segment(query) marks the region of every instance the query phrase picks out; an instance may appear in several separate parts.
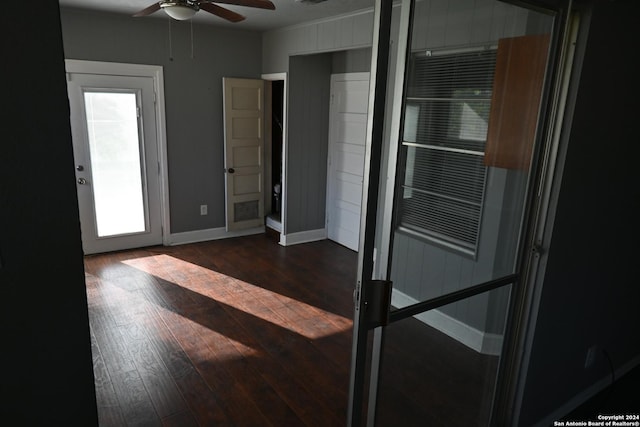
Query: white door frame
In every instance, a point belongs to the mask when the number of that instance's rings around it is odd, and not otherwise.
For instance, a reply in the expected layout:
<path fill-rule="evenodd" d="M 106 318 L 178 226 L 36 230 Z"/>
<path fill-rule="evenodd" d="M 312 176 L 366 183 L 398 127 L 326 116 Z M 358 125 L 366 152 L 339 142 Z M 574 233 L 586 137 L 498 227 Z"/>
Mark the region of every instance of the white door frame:
<path fill-rule="evenodd" d="M 160 187 L 161 220 L 162 226 L 162 243 L 169 246 L 170 226 L 169 192 L 167 156 L 166 122 L 164 96 L 164 82 L 162 66 L 121 63 L 65 59 L 65 66 L 67 74 L 73 73 L 82 74 L 142 77 L 148 77 L 153 79 L 155 98 L 154 104 L 156 123 L 156 133 Z"/>
<path fill-rule="evenodd" d="M 282 146 L 282 171 L 281 206 L 281 222 L 280 239 L 279 243 L 283 246 L 287 244 L 285 239 L 287 227 L 286 217 L 287 215 L 287 176 L 286 172 L 288 145 L 287 123 L 288 113 L 288 81 L 286 72 L 279 73 L 262 74 L 261 79 L 268 81 L 284 81 L 283 90 L 283 101 Z M 270 193 L 265 192 L 265 197 L 270 196 Z"/>

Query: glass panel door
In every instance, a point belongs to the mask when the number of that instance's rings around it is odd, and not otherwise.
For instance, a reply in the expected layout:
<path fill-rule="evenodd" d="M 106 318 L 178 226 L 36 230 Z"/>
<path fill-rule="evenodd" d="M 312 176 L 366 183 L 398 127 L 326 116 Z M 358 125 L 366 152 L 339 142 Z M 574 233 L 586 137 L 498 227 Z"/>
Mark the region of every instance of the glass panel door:
<path fill-rule="evenodd" d="M 81 73 L 71 72 L 69 76 L 68 89 L 79 207 L 84 254 L 89 254 L 162 244 L 162 219 L 159 156 L 156 109 L 153 78 L 149 77 Z"/>
<path fill-rule="evenodd" d="M 379 385 L 375 418 L 377 426 L 485 426 L 489 425 L 501 350 L 503 329 L 496 329 L 494 333 L 488 333 L 471 327 L 456 319 L 460 306 L 471 307 L 498 296 L 491 293 L 503 294 L 502 297 L 509 297 L 510 286 L 480 296 L 470 298 L 391 323 L 385 330 L 379 377 Z M 503 319 L 507 313 L 504 306 L 493 312 Z"/>
<path fill-rule="evenodd" d="M 352 424 L 399 425 L 485 426 L 490 423 L 512 297 L 528 254 L 528 227 L 542 163 L 543 131 L 541 116 L 550 102 L 548 72 L 554 39 L 564 37 L 561 11 L 531 9 L 496 0 L 404 0 L 400 9 L 399 29 L 395 45 L 407 48 L 397 54 L 396 84 L 391 102 L 396 134 L 390 136 L 387 171 L 387 187 L 379 190 L 376 201 L 368 200 L 367 210 L 391 211 L 385 218 L 366 216 L 357 295 L 352 366 Z M 376 245 L 383 258 L 377 272 L 367 258 L 375 252 L 369 245 Z M 376 277 L 392 284 L 386 296 L 377 283 Z M 379 181 L 369 181 L 368 197 L 375 193 Z M 368 385 L 368 404 L 356 391 Z M 372 137 L 372 153 L 386 144 Z M 380 23 L 384 22 L 384 1 L 379 2 Z M 380 115 L 372 118 L 375 133 L 375 123 L 384 120 Z M 389 299 L 387 315 L 382 304 Z M 369 378 L 361 373 L 370 368 Z M 381 33 L 379 43 L 387 44 Z"/>
<path fill-rule="evenodd" d="M 138 122 L 137 95 L 133 92 L 100 92 L 86 91 L 84 95 L 92 178 L 97 234 L 98 238 L 147 231 L 143 186 L 143 169 L 141 159 L 142 150 Z"/>

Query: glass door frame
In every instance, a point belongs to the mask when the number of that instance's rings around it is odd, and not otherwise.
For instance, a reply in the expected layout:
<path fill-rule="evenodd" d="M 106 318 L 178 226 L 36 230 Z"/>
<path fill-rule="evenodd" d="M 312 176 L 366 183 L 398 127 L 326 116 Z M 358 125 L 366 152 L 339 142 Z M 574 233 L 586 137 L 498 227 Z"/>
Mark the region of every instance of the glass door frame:
<path fill-rule="evenodd" d="M 354 292 L 354 319 L 348 415 L 347 425 L 352 426 L 363 425 L 363 410 L 365 406 L 368 357 L 370 361 L 367 425 L 374 425 L 380 363 L 385 326 L 392 322 L 491 290 L 505 286 L 512 286 L 504 340 L 492 410 L 491 424 L 506 424 L 515 417 L 514 408 L 517 393 L 522 381 L 523 351 L 527 337 L 527 325 L 531 312 L 533 279 L 542 248 L 541 236 L 549 194 L 549 188 L 553 172 L 564 99 L 572 55 L 572 48 L 569 38 L 575 31 L 577 20 L 572 19 L 572 0 L 507 0 L 503 1 L 555 16 L 536 135 L 536 149 L 533 154 L 529 188 L 525 202 L 526 207 L 515 273 L 459 291 L 390 312 L 390 296 L 392 285 L 388 272 L 388 255 L 376 254 L 376 228 L 382 228 L 382 247 L 390 248 L 392 243 L 391 228 L 393 213 L 393 191 L 387 191 L 381 205 L 379 200 L 384 139 L 384 130 L 391 33 L 392 0 L 375 0 L 373 42 L 366 152 L 357 283 Z M 397 44 L 398 58 L 396 62 L 390 140 L 388 176 L 396 176 L 397 155 L 405 87 L 405 73 L 410 51 L 411 26 L 415 0 L 402 0 L 399 37 Z M 378 224 L 378 208 L 384 209 L 384 224 Z M 373 344 L 370 354 L 367 347 L 373 330 Z M 386 187 L 395 189 L 395 181 Z"/>

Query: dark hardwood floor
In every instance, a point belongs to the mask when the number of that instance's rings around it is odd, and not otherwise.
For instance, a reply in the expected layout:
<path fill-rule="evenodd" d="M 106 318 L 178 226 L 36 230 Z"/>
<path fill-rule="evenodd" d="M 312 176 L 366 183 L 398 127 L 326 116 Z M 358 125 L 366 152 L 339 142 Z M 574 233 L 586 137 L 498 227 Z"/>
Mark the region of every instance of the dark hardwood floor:
<path fill-rule="evenodd" d="M 283 248 L 269 234 L 169 247 L 157 247 L 89 256 L 84 258 L 100 426 L 346 426 L 352 330 L 352 293 L 356 277 L 357 254 L 329 240 Z M 486 403 L 483 397 L 490 392 L 497 358 L 483 356 L 411 318 L 389 328 L 386 347 L 378 426 L 480 425 Z"/>
<path fill-rule="evenodd" d="M 191 426 L 243 425 L 248 426 L 345 425 L 346 415 L 352 327 L 352 292 L 356 274 L 357 254 L 330 241 L 284 248 L 265 235 L 170 247 L 149 248 L 85 257 L 85 266 L 100 426 L 144 425 Z"/>

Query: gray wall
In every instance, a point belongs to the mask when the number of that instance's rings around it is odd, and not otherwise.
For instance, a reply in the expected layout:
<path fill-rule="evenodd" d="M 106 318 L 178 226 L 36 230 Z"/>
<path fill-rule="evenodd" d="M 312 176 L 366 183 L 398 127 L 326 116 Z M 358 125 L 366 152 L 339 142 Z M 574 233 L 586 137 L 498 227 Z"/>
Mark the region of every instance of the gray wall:
<path fill-rule="evenodd" d="M 168 19 L 150 18 L 131 18 L 126 16 L 67 9 L 62 9 L 62 22 L 65 58 L 76 59 L 158 65 L 164 68 L 171 232 L 175 233 L 221 227 L 225 226 L 224 160 L 222 94 L 222 77 L 260 78 L 262 57 L 261 34 L 193 23 L 193 59 L 190 22 L 171 21 L 171 29 Z M 209 207 L 207 216 L 200 216 L 199 207 L 203 203 Z"/>
<path fill-rule="evenodd" d="M 329 111 L 331 62 L 331 54 L 296 56 L 290 57 L 289 72 L 288 139 L 287 143 L 286 186 L 287 215 L 286 234 L 303 231 L 321 229 L 325 226 L 327 164 Z"/>
<path fill-rule="evenodd" d="M 58 5 L 55 1 L 37 0 L 31 3 L 33 13 L 27 13 L 24 3 L 9 3 L 2 6 L 12 18 L 2 24 L 2 53 L 11 61 L 3 66 L 3 75 L 7 78 L 3 93 L 4 108 L 1 120 L 3 133 L 0 145 L 0 286 L 3 304 L 0 314 L 0 334 L 2 341 L 0 364 L 2 370 L 0 410 L 3 423 L 24 426 L 75 424 L 85 426 L 98 426 L 89 325 L 69 116 Z"/>
<path fill-rule="evenodd" d="M 629 53 L 635 49 L 636 39 L 630 36 L 629 29 L 635 27 L 640 8 L 639 2 L 597 1 L 591 21 L 582 19 L 579 52 L 585 47 L 581 73 L 574 74 L 576 97 L 569 137 L 561 156 L 566 156 L 561 181 L 548 254 L 521 415 L 520 425 L 529 426 L 560 408 L 573 409 L 566 405 L 578 394 L 599 380 L 608 381 L 612 375 L 604 350 L 617 370 L 640 359 L 640 291 L 637 267 L 640 256 L 639 246 L 640 176 L 636 156 L 631 155 L 638 141 L 637 121 L 638 107 L 637 69 L 633 67 Z M 587 349 L 593 345 L 599 347 L 593 368 L 585 370 L 584 365 Z M 601 53 L 606 51 L 605 62 Z"/>

